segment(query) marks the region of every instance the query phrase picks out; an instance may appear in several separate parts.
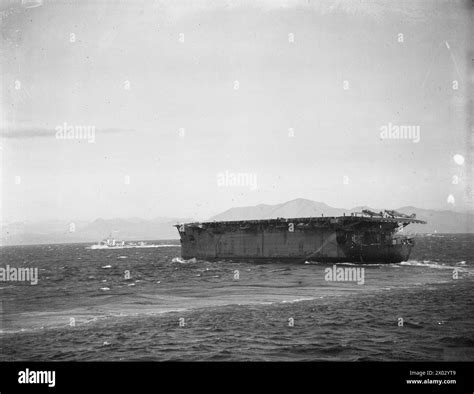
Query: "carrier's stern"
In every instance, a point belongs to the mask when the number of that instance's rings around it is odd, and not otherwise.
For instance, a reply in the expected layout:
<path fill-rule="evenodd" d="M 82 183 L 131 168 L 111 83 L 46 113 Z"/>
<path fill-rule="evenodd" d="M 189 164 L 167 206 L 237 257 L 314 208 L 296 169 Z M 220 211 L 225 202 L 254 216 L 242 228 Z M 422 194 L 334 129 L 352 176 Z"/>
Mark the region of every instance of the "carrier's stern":
<path fill-rule="evenodd" d="M 275 219 L 216 222 L 190 223 L 176 225 L 180 235 L 183 259 L 200 258 L 210 260 L 248 260 L 252 261 L 275 260 L 297 262 L 311 261 L 328 262 L 392 263 L 407 261 L 415 244 L 413 237 L 402 235 L 403 228 L 412 223 L 422 224 L 427 223 L 416 218 L 414 214 L 407 215 L 394 211 L 376 212 L 365 210 L 359 213 L 335 217 L 280 218 Z"/>

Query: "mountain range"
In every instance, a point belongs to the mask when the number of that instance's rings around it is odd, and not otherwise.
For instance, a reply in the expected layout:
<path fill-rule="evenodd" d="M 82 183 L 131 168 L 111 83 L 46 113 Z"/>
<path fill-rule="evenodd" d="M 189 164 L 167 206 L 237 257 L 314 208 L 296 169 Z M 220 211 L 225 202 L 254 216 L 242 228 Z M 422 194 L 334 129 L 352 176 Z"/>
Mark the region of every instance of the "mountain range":
<path fill-rule="evenodd" d="M 80 221 L 75 222 L 61 221 L 54 221 L 34 223 L 19 222 L 1 226 L 1 245 L 20 245 L 43 244 L 89 242 L 96 242 L 110 235 L 120 240 L 131 241 L 141 240 L 178 239 L 178 232 L 173 226 L 178 223 L 191 222 L 193 218 L 184 218 L 160 217 L 148 220 L 139 218 L 97 219 L 92 222 Z M 350 209 L 335 208 L 323 203 L 305 199 L 296 199 L 284 203 L 273 205 L 261 204 L 254 206 L 232 208 L 210 218 L 209 221 L 264 219 L 283 217 L 283 218 L 331 216 L 340 216 L 354 212 L 359 212 L 363 209 L 370 209 L 377 212 L 383 209 L 361 206 Z M 408 206 L 394 209 L 400 212 L 407 214 L 415 213 L 417 218 L 427 221 L 427 224 L 412 224 L 407 227 L 406 233 L 474 233 L 474 212 L 456 212 L 448 210 L 438 210 L 424 209 Z"/>
<path fill-rule="evenodd" d="M 118 240 L 132 241 L 145 240 L 172 239 L 178 239 L 178 232 L 173 226 L 177 223 L 187 222 L 192 220 L 188 218 L 160 218 L 149 220 L 138 218 L 97 219 L 92 222 L 78 221 L 54 221 L 34 223 L 19 222 L 7 225 L 1 227 L 1 245 L 22 245 L 89 242 L 95 243 L 111 235 Z"/>
<path fill-rule="evenodd" d="M 322 215 L 327 216 L 340 216 L 349 214 L 355 212 L 360 212 L 364 209 L 369 209 L 378 212 L 384 209 L 365 206 L 360 206 L 349 209 L 331 207 L 324 203 L 314 201 L 300 198 L 276 205 L 270 205 L 262 204 L 255 206 L 232 208 L 211 218 L 216 221 L 260 219 L 268 219 L 281 217 L 286 218 L 307 217 L 311 216 L 318 217 Z M 470 233 L 474 232 L 474 212 L 456 212 L 448 210 L 438 210 L 424 209 L 408 206 L 405 207 L 395 208 L 396 211 L 407 214 L 415 213 L 417 218 L 426 221 L 428 224 L 412 224 L 407 227 L 407 232 L 416 233 Z"/>

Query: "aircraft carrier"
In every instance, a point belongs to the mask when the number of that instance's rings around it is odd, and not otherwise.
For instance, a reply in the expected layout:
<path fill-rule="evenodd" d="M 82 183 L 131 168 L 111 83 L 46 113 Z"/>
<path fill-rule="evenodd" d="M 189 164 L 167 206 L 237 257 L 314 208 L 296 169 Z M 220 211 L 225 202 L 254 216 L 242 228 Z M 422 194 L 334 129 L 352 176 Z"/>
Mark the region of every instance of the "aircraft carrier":
<path fill-rule="evenodd" d="M 402 229 L 412 223 L 427 223 L 414 217 L 416 215 L 407 215 L 387 210 L 379 213 L 367 210 L 360 213 L 335 217 L 323 217 L 283 218 L 260 220 L 222 221 L 176 224 L 181 240 L 182 258 L 187 259 L 223 260 L 268 261 L 283 261 L 303 263 L 307 261 L 322 262 L 387 263 L 395 263 L 408 260 L 414 244 L 413 237 L 402 235 Z"/>

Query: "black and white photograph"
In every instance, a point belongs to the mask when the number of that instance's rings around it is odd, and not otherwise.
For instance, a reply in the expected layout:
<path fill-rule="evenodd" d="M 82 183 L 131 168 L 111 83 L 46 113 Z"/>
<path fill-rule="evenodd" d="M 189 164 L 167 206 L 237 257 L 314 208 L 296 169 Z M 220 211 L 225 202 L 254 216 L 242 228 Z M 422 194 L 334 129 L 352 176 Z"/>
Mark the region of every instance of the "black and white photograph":
<path fill-rule="evenodd" d="M 0 393 L 24 389 L 68 392 L 68 382 L 58 369 L 72 361 L 87 366 L 99 361 L 120 376 L 132 362 L 154 372 L 169 365 L 221 365 L 302 366 L 317 379 L 326 378 L 315 369 L 348 365 L 352 368 L 407 367 L 383 384 L 410 389 L 473 393 L 474 385 L 461 375 L 474 363 L 474 305 L 473 100 L 474 66 L 472 1 L 442 0 L 5 0 L 0 2 L 1 59 L 0 174 L 0 370 L 8 371 L 0 381 Z M 344 371 L 331 379 L 344 381 Z"/>

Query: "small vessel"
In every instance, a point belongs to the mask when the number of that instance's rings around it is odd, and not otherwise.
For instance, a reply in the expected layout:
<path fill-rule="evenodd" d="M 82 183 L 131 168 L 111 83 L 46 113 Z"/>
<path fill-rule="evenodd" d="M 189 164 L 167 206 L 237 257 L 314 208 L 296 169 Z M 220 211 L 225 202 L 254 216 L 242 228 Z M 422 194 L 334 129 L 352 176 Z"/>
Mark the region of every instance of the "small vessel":
<path fill-rule="evenodd" d="M 125 241 L 119 241 L 114 238 L 110 236 L 109 237 L 101 241 L 96 244 L 86 247 L 86 249 L 120 249 L 143 248 L 153 248 L 170 247 L 174 247 L 177 245 L 171 244 L 150 244 L 146 242 L 142 241 L 138 241 L 125 243 Z"/>
<path fill-rule="evenodd" d="M 92 249 L 106 249 L 121 248 L 125 247 L 125 241 L 118 241 L 114 238 L 110 236 L 109 237 L 105 239 L 90 247 Z"/>

